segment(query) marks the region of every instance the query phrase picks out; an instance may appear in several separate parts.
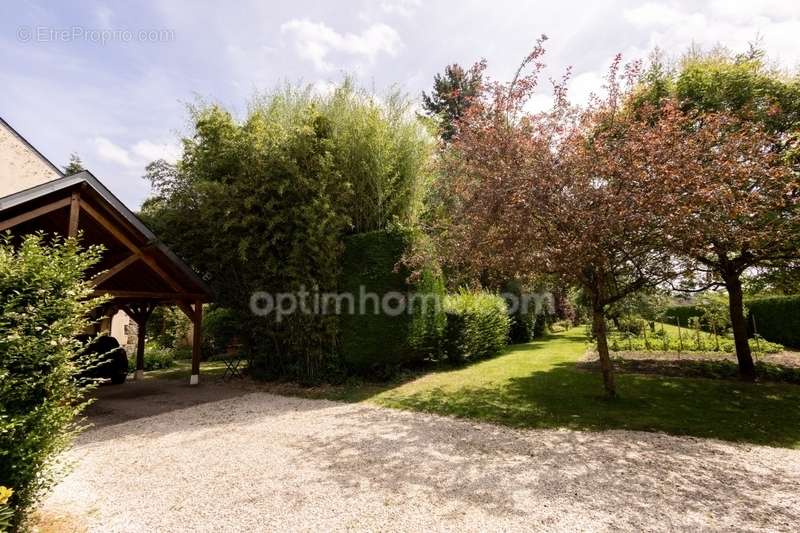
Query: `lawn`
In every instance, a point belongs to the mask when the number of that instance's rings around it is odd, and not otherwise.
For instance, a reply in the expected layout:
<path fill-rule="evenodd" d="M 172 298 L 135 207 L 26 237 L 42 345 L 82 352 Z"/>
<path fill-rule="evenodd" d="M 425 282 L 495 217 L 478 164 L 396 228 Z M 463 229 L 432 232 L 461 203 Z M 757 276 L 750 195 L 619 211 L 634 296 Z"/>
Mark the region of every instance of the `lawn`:
<path fill-rule="evenodd" d="M 582 430 L 624 429 L 662 432 L 784 447 L 800 448 L 800 385 L 772 383 L 750 384 L 728 380 L 672 378 L 649 375 L 617 374 L 618 400 L 605 400 L 599 375 L 576 367 L 588 347 L 583 326 L 530 343 L 509 347 L 501 356 L 457 369 L 431 372 L 403 382 L 390 384 L 356 383 L 345 386 L 312 388 L 275 384 L 265 385 L 270 392 L 352 402 L 365 401 L 388 407 L 464 417 L 516 427 L 535 428 L 566 428 Z M 219 375 L 222 369 L 218 363 L 203 363 L 201 375 Z M 176 368 L 158 373 L 159 377 L 188 376 L 188 369 Z"/>
<path fill-rule="evenodd" d="M 721 380 L 674 378 L 627 374 L 617 375 L 619 399 L 611 401 L 603 398 L 599 375 L 575 368 L 575 363 L 584 355 L 587 345 L 583 328 L 575 328 L 539 341 L 509 348 L 505 354 L 461 369 L 432 373 L 372 395 L 368 400 L 384 406 L 466 417 L 507 425 L 532 428 L 566 428 L 586 430 L 621 429 L 653 431 L 787 447 L 800 448 L 800 386 L 768 383 L 752 384 Z M 349 393 L 357 397 L 358 389 Z"/>

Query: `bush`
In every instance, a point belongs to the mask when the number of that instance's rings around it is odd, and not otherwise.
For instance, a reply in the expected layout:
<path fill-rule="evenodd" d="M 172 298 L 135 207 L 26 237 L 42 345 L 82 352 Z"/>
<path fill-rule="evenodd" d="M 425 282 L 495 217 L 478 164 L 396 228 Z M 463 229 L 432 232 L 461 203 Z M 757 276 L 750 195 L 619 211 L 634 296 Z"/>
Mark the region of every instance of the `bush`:
<path fill-rule="evenodd" d="M 152 342 L 148 342 L 145 347 L 144 362 L 144 370 L 147 371 L 171 368 L 174 364 L 175 355 L 172 348 L 164 347 Z M 133 373 L 136 369 L 136 357 L 133 353 L 128 359 L 128 371 Z"/>
<path fill-rule="evenodd" d="M 229 309 L 215 306 L 208 309 L 205 313 L 203 319 L 203 338 L 202 353 L 205 358 L 210 358 L 220 354 L 224 353 L 227 347 L 238 334 L 240 327 L 235 312 Z"/>
<path fill-rule="evenodd" d="M 367 301 L 362 312 L 351 312 L 343 306 L 339 324 L 341 358 L 349 371 L 360 374 L 384 375 L 392 369 L 436 355 L 441 331 L 444 326 L 444 315 L 434 301 L 427 302 L 425 315 L 419 305 L 414 305 L 414 314 L 403 313 L 398 316 L 390 316 L 375 308 L 375 302 Z M 431 295 L 441 301 L 444 291 L 441 275 L 435 265 L 424 268 L 415 283 L 409 283 L 410 270 L 399 264 L 403 256 L 421 236 L 412 230 L 395 228 L 353 235 L 345 239 L 341 290 L 343 294 L 353 294 L 357 308 L 361 294 L 375 293 L 380 297 L 392 292 L 408 296 L 414 293 Z"/>
<path fill-rule="evenodd" d="M 493 356 L 500 352 L 507 342 L 511 320 L 507 313 L 506 303 L 501 297 L 484 292 L 470 292 L 463 290 L 456 294 L 445 297 L 446 324 L 442 344 L 443 354 L 450 362 L 459 363 Z"/>
<path fill-rule="evenodd" d="M 67 448 L 78 429 L 74 421 L 86 404 L 84 393 L 90 382 L 75 377 L 95 362 L 84 353 L 77 335 L 90 326 L 86 316 L 100 301 L 88 299 L 92 292 L 92 285 L 83 279 L 85 270 L 98 261 L 100 251 L 96 247 L 82 252 L 74 241 L 46 243 L 40 235 L 29 235 L 15 249 L 8 236 L 0 241 L 0 485 L 14 489 L 8 503 L 14 512 L 12 528 L 19 526 L 26 513 L 55 481 L 58 473 L 52 468 L 57 455 Z"/>
<path fill-rule="evenodd" d="M 513 314 L 509 313 L 510 321 L 509 342 L 513 344 L 518 344 L 530 342 L 534 336 L 534 327 L 536 320 L 535 309 L 531 309 L 530 306 L 525 310 L 521 304 L 523 293 L 522 287 L 520 283 L 516 281 L 512 281 L 505 284 L 503 292 L 516 297 L 518 309 Z M 507 305 L 510 310 L 514 302 L 508 301 Z"/>
<path fill-rule="evenodd" d="M 159 306 L 153 312 L 148 321 L 147 328 L 147 337 L 151 339 L 160 346 L 171 348 L 177 348 L 186 344 L 186 339 L 191 323 L 189 319 L 183 311 L 175 307 Z"/>
<path fill-rule="evenodd" d="M 769 341 L 775 342 L 796 348 L 800 347 L 800 294 L 790 296 L 783 296 L 748 299 L 747 306 L 750 312 L 750 324 L 751 330 L 755 320 L 755 329 L 761 337 Z"/>

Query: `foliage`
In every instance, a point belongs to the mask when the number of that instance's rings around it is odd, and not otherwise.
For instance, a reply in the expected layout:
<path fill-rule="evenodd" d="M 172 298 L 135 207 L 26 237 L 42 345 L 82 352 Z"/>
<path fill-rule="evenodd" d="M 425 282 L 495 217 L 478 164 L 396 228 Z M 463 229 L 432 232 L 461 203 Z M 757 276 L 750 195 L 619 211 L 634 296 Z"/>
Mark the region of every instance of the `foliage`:
<path fill-rule="evenodd" d="M 523 286 L 516 280 L 507 282 L 503 288 L 503 293 L 515 297 L 516 301 L 506 301 L 510 312 L 512 305 L 518 306 L 514 313 L 509 313 L 510 320 L 509 341 L 512 344 L 517 344 L 529 342 L 534 338 L 534 329 L 537 318 L 535 313 L 536 309 L 531 309 L 529 305 L 527 309 L 522 307 Z"/>
<path fill-rule="evenodd" d="M 203 327 L 203 340 L 202 353 L 207 358 L 224 353 L 229 344 L 237 337 L 240 327 L 235 312 L 225 308 L 214 305 L 204 312 L 202 327 Z"/>
<path fill-rule="evenodd" d="M 755 328 L 758 334 L 767 340 L 798 348 L 800 347 L 800 295 L 793 296 L 758 298 L 750 299 L 746 302 L 750 312 L 750 323 L 751 329 L 755 319 Z"/>
<path fill-rule="evenodd" d="M 147 324 L 147 337 L 160 346 L 168 348 L 177 348 L 185 344 L 186 338 L 190 328 L 191 323 L 187 315 L 181 310 L 175 307 L 159 306 L 152 312 Z"/>
<path fill-rule="evenodd" d="M 52 468 L 59 453 L 67 448 L 78 429 L 74 420 L 86 404 L 83 393 L 90 384 L 76 378 L 77 374 L 91 366 L 95 361 L 82 352 L 82 347 L 76 336 L 89 326 L 87 315 L 100 301 L 87 298 L 92 294 L 92 284 L 84 279 L 84 272 L 99 259 L 100 250 L 94 247 L 82 252 L 75 240 L 47 242 L 41 235 L 28 235 L 15 247 L 8 236 L 0 240 L 0 485 L 14 488 L 14 492 L 9 501 L 15 513 L 13 522 L 18 525 L 40 496 L 53 484 L 58 473 Z"/>
<path fill-rule="evenodd" d="M 310 88 L 289 88 L 261 96 L 253 102 L 244 121 L 239 122 L 218 105 L 193 107 L 194 134 L 184 140 L 184 155 L 176 167 L 158 161 L 147 167 L 156 195 L 144 204 L 142 215 L 156 232 L 210 282 L 217 295 L 217 302 L 235 317 L 241 342 L 257 356 L 252 369 L 257 377 L 290 377 L 311 383 L 336 373 L 340 362 L 336 355 L 337 317 L 322 313 L 295 313 L 279 321 L 274 311 L 263 317 L 255 317 L 250 309 L 250 296 L 257 290 L 272 295 L 309 291 L 321 294 L 337 291 L 343 236 L 350 232 L 383 229 L 394 223 L 414 225 L 426 187 L 428 158 L 433 145 L 431 137 L 411 113 L 409 100 L 397 92 L 379 100 L 346 81 L 330 95 L 315 95 Z"/>
<path fill-rule="evenodd" d="M 748 349 L 742 283 L 743 274 L 756 268 L 773 268 L 799 258 L 800 250 L 800 158 L 796 149 L 800 126 L 800 76 L 789 77 L 769 67 L 763 53 L 753 47 L 748 53 L 735 56 L 719 50 L 710 54 L 694 53 L 686 57 L 678 69 L 671 71 L 661 69 L 643 83 L 644 99 L 632 99 L 635 107 L 643 100 L 669 108 L 677 105 L 687 118 L 675 138 L 670 179 L 663 180 L 663 199 L 672 206 L 671 215 L 665 223 L 670 229 L 670 246 L 676 254 L 690 259 L 690 265 L 702 274 L 699 283 L 721 283 L 729 293 L 729 311 L 734 334 L 739 344 L 737 353 L 743 378 L 754 379 L 753 361 Z"/>
<path fill-rule="evenodd" d="M 493 356 L 500 352 L 507 342 L 511 320 L 508 316 L 506 302 L 499 296 L 484 292 L 462 290 L 456 294 L 448 295 L 445 299 L 444 309 L 447 320 L 443 336 L 443 355 L 452 363 L 471 361 Z"/>
<path fill-rule="evenodd" d="M 152 164 L 149 171 L 158 195 L 144 207 L 143 215 L 161 237 L 208 279 L 216 294 L 217 303 L 235 314 L 241 340 L 257 355 L 252 369 L 257 377 L 286 376 L 309 382 L 319 380 L 331 365 L 335 332 L 335 317 L 295 313 L 278 321 L 274 309 L 265 316 L 256 316 L 250 309 L 251 296 L 256 290 L 274 294 L 314 288 L 328 292 L 336 288 L 341 235 L 348 226 L 347 215 L 339 211 L 340 202 L 347 197 L 349 188 L 332 164 L 331 123 L 311 107 L 294 116 L 292 121 L 282 120 L 280 106 L 254 108 L 244 123 L 236 123 L 229 113 L 215 106 L 194 110 L 195 131 L 192 137 L 184 140 L 184 155 L 176 168 Z"/>
<path fill-rule="evenodd" d="M 614 351 L 647 351 L 670 352 L 710 352 L 735 353 L 735 345 L 732 337 L 721 333 L 715 334 L 701 331 L 694 320 L 692 326 L 682 325 L 679 333 L 677 326 L 667 326 L 657 323 L 655 331 L 649 331 L 644 321 L 640 321 L 640 326 L 638 330 L 631 331 L 621 330 L 612 332 L 609 337 L 610 349 Z M 749 343 L 752 350 L 761 353 L 776 353 L 783 351 L 783 346 L 763 340 L 750 339 Z M 700 317 L 693 317 L 696 321 Z"/>
<path fill-rule="evenodd" d="M 166 369 L 173 367 L 175 356 L 174 349 L 170 347 L 166 347 L 151 340 L 151 342 L 146 343 L 144 357 L 144 371 Z M 135 354 L 131 354 L 128 359 L 128 371 L 133 373 L 136 369 L 136 363 Z"/>
<path fill-rule="evenodd" d="M 602 327 L 608 307 L 631 293 L 657 283 L 670 276 L 668 259 L 661 249 L 662 217 L 668 207 L 656 193 L 656 183 L 663 179 L 659 172 L 644 171 L 673 150 L 659 133 L 675 127 L 676 116 L 669 116 L 655 126 L 625 115 L 621 110 L 633 75 L 621 74 L 618 59 L 608 76 L 609 98 L 594 101 L 588 109 L 578 112 L 566 99 L 566 80 L 555 85 L 555 109 L 545 113 L 528 113 L 526 105 L 536 91 L 544 50 L 541 41 L 521 65 L 513 82 L 482 84 L 479 96 L 463 115 L 458 136 L 443 159 L 443 186 L 452 200 L 451 224 L 440 232 L 442 252 L 447 261 L 478 274 L 484 270 L 503 272 L 513 275 L 550 274 L 566 285 L 576 284 L 586 290 L 596 327 Z M 616 394 L 608 350 L 601 346 L 602 373 L 609 396 Z M 606 332 L 597 330 L 597 337 L 604 341 Z"/>
<path fill-rule="evenodd" d="M 435 264 L 421 268 L 418 278 L 410 279 L 411 271 L 401 263 L 401 259 L 417 239 L 424 238 L 417 232 L 400 228 L 350 235 L 345 241 L 341 290 L 342 294 L 352 294 L 357 304 L 363 294 L 375 294 L 380 300 L 392 294 L 401 295 L 407 303 L 411 295 L 431 296 L 439 301 L 426 300 L 424 311 L 420 301 L 416 300 L 411 313 L 404 312 L 396 316 L 377 311 L 378 302 L 364 299 L 364 309 L 355 308 L 356 313 L 352 313 L 342 304 L 343 312 L 340 316 L 341 352 L 344 363 L 349 370 L 362 374 L 385 375 L 392 372 L 398 367 L 436 355 L 444 318 L 440 308 L 444 290 L 441 276 Z"/>
<path fill-rule="evenodd" d="M 80 157 L 75 152 L 70 155 L 69 163 L 65 166 L 63 168 L 64 175 L 68 176 L 79 173 L 85 169 L 82 161 Z"/>
<path fill-rule="evenodd" d="M 450 141 L 457 132 L 459 121 L 473 99 L 478 95 L 482 79 L 483 67 L 479 64 L 467 70 L 456 63 L 446 66 L 443 74 L 435 74 L 434 79 L 434 86 L 430 95 L 423 92 L 422 97 L 422 105 L 428 115 L 438 118 L 440 123 L 439 127 L 442 140 Z"/>

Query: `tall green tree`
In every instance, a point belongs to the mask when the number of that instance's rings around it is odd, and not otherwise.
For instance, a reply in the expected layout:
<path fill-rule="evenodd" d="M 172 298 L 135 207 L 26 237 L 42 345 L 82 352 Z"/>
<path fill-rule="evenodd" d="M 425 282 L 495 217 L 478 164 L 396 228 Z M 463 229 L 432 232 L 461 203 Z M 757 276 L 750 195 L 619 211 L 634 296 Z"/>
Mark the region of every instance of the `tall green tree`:
<path fill-rule="evenodd" d="M 64 174 L 68 176 L 78 173 L 86 169 L 85 168 L 81 159 L 77 153 L 72 153 L 69 160 L 68 164 L 63 167 Z"/>
<path fill-rule="evenodd" d="M 430 94 L 422 93 L 423 107 L 430 116 L 437 118 L 440 122 L 440 136 L 445 141 L 450 141 L 457 132 L 457 123 L 461 118 L 475 96 L 479 93 L 482 81 L 483 63 L 478 64 L 467 70 L 457 64 L 453 64 L 446 66 L 443 73 L 434 75 L 434 86 Z"/>

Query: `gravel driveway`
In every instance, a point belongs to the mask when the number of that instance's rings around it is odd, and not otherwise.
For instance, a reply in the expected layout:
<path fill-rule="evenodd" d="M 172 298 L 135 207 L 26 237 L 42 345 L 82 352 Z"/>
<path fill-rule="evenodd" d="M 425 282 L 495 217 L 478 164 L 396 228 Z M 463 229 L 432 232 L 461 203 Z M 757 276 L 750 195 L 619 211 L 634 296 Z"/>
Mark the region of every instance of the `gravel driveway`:
<path fill-rule="evenodd" d="M 205 402 L 164 411 L 169 395 L 152 395 L 130 400 L 131 407 L 153 415 L 121 422 L 108 412 L 95 413 L 100 425 L 86 433 L 69 455 L 77 466 L 44 503 L 45 513 L 71 512 L 95 531 L 220 531 L 439 530 L 462 531 L 535 530 L 539 531 L 668 530 L 795 530 L 800 522 L 800 451 L 736 445 L 707 440 L 622 431 L 592 433 L 552 430 L 520 430 L 365 405 L 293 398 L 243 390 L 233 395 L 209 384 L 182 394 L 197 395 Z M 223 399 L 214 401 L 215 387 Z"/>

